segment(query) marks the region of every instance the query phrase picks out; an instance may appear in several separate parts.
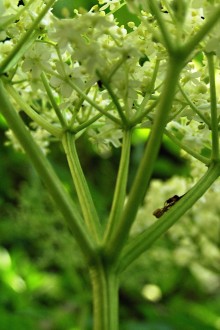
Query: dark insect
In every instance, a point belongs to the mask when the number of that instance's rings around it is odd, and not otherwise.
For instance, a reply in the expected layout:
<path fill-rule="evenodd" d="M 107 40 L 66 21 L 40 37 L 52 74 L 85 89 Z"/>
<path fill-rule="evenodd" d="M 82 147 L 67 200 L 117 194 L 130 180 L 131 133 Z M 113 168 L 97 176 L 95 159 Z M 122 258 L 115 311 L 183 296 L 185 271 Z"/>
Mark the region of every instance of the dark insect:
<path fill-rule="evenodd" d="M 20 5 L 24 6 L 25 5 L 24 1 L 20 0 L 19 0 L 17 6 L 21 6 Z"/>
<path fill-rule="evenodd" d="M 99 80 L 98 79 L 97 84 L 100 90 L 103 90 L 104 88 L 103 84 L 101 80 Z"/>
<path fill-rule="evenodd" d="M 156 218 L 159 218 L 166 212 L 180 199 L 185 195 L 180 196 L 176 195 L 173 196 L 165 201 L 164 206 L 163 208 L 159 208 L 154 211 L 153 214 Z"/>

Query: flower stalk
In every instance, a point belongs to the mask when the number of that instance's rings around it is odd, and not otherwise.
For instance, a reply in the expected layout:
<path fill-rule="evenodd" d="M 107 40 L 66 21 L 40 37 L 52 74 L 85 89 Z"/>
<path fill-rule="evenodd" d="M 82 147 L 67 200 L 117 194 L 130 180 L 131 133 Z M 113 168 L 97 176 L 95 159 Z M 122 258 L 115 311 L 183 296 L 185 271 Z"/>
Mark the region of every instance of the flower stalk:
<path fill-rule="evenodd" d="M 56 0 L 48 0 L 42 10 L 30 16 L 31 23 L 25 26 L 18 43 L 13 31 L 18 31 L 20 27 L 17 20 L 21 22 L 35 2 L 31 0 L 12 18 L 3 17 L 6 39 L 0 42 L 1 47 L 6 50 L 1 55 L 3 59 L 0 68 L 0 109 L 9 126 L 22 146 L 66 221 L 85 259 L 86 266 L 89 271 L 93 290 L 94 330 L 118 330 L 119 326 L 118 314 L 119 304 L 118 300 L 119 280 L 120 273 L 145 251 L 189 210 L 217 179 L 220 174 L 218 112 L 215 72 L 217 68 L 215 58 L 219 50 L 212 45 L 211 29 L 215 27 L 220 18 L 220 5 L 216 6 L 201 26 L 187 30 L 187 7 L 181 1 L 183 14 L 181 21 L 169 1 L 164 1 L 166 13 L 162 12 L 159 0 L 146 1 L 144 8 L 149 8 L 149 12 L 139 10 L 140 1 L 135 2 L 131 1 L 131 8 L 137 9 L 140 21 L 130 32 L 119 26 L 112 14 L 127 3 L 104 0 L 99 13 L 81 13 L 72 19 L 61 20 L 53 17 L 50 9 Z M 180 199 L 169 207 L 159 220 L 135 237 L 129 238 L 138 210 L 144 199 L 149 186 L 164 134 L 189 154 L 206 165 L 208 169 L 204 176 Z M 120 146 L 122 135 L 121 155 L 112 203 L 105 228 L 96 207 L 79 159 L 76 143 L 76 138 L 85 133 L 103 150 L 108 151 L 111 146 Z M 22 120 L 18 111 L 24 111 L 33 122 L 48 132 L 60 142 L 64 150 L 80 206 L 80 210 L 67 192 L 38 144 L 34 139 Z M 186 133 L 180 130 L 176 135 L 170 133 L 166 126 L 169 121 L 176 121 L 176 127 L 180 127 L 182 112 L 187 117 L 189 111 L 189 122 L 196 112 L 198 125 L 202 119 L 206 145 L 195 151 L 194 146 L 182 145 L 178 136 Z M 150 135 L 128 195 L 127 190 L 133 129 L 142 127 L 150 127 Z M 203 60 L 207 62 L 208 72 L 193 80 L 193 75 L 196 68 L 193 54 L 206 53 Z M 205 85 L 211 90 L 208 96 L 197 97 L 191 90 Z M 39 24 L 46 14 L 53 27 L 50 31 L 40 31 Z M 208 54 L 203 43 L 207 35 L 211 42 L 212 49 Z M 36 44 L 44 43 L 45 57 L 36 50 Z M 44 72 L 38 75 L 34 74 L 33 68 L 43 68 Z M 203 110 L 210 107 L 211 120 Z M 185 98 L 184 102 L 178 100 L 178 92 Z M 110 5 L 109 15 L 103 12 Z M 212 148 L 211 158 L 206 156 Z M 125 82 L 120 81 L 120 71 Z M 6 46 L 8 41 L 10 45 L 8 51 Z M 113 4 L 117 7 L 110 11 Z M 208 74 L 208 79 L 201 80 Z"/>
<path fill-rule="evenodd" d="M 1 112 L 7 121 L 8 125 L 12 130 L 31 161 L 43 182 L 44 183 L 67 222 L 69 228 L 76 239 L 87 261 L 89 262 L 94 259 L 95 246 L 91 238 L 91 234 L 84 229 L 82 219 L 77 207 L 66 192 L 64 188 L 47 159 L 26 128 L 24 124 L 9 100 L 7 93 L 1 80 L 0 81 L 0 106 Z"/>
<path fill-rule="evenodd" d="M 63 134 L 62 143 L 65 151 L 69 166 L 70 170 L 77 193 L 86 225 L 89 231 L 93 237 L 97 242 L 100 240 L 101 231 L 101 227 L 97 212 L 92 199 L 87 182 L 84 176 L 78 157 L 75 144 L 75 139 L 73 134 L 67 131 Z"/>
<path fill-rule="evenodd" d="M 167 118 L 171 108 L 182 66 L 182 62 L 180 62 L 176 59 L 171 59 L 168 68 L 166 79 L 165 80 L 170 84 L 165 84 L 163 92 L 158 106 L 157 113 L 145 151 L 130 192 L 129 194 L 127 203 L 122 215 L 117 225 L 117 229 L 114 231 L 114 235 L 110 238 L 106 246 L 106 252 L 109 258 L 114 258 L 121 250 L 128 237 L 131 226 L 135 219 L 139 206 L 145 195 L 159 150 L 162 138 L 167 121 Z"/>

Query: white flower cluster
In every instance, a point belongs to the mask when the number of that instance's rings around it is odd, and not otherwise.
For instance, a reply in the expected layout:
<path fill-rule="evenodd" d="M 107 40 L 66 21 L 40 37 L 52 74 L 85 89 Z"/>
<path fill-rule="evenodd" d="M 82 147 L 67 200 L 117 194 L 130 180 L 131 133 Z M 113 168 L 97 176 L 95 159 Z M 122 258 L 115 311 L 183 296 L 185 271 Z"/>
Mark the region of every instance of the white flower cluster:
<path fill-rule="evenodd" d="M 99 5 L 86 12 L 80 13 L 76 11 L 73 19 L 58 19 L 49 11 L 35 30 L 25 48 L 18 49 L 18 62 L 4 73 L 16 88 L 18 93 L 31 109 L 41 115 L 51 124 L 61 128 L 61 124 L 51 107 L 51 97 L 55 101 L 68 128 L 77 132 L 87 132 L 98 150 L 108 150 L 110 145 L 119 146 L 122 134 L 123 122 L 121 113 L 133 126 L 144 125 L 150 127 L 154 119 L 157 104 L 163 87 L 168 57 L 165 42 L 155 18 L 150 12 L 151 6 L 150 2 L 144 1 L 100 0 Z M 210 111 L 209 80 L 204 52 L 214 52 L 218 57 L 220 53 L 219 46 L 220 30 L 217 25 L 209 36 L 200 43 L 182 73 L 180 82 L 181 88 L 177 90 L 172 112 L 169 119 L 170 123 L 166 129 L 179 138 L 181 143 L 191 144 L 193 138 L 196 152 L 202 153 L 203 148 L 210 149 Z M 5 62 L 46 4 L 44 1 L 30 1 L 24 5 L 18 5 L 18 1 L 0 0 L 0 35 L 0 63 Z M 213 1 L 191 1 L 191 5 L 186 1 L 161 1 L 160 8 L 164 22 L 172 39 L 183 43 L 196 34 L 208 16 L 215 8 Z M 128 22 L 127 26 L 121 25 L 114 16 L 114 12 L 125 5 L 138 15 L 138 23 Z M 51 93 L 49 98 L 42 79 L 43 72 Z M 220 60 L 216 59 L 216 71 Z M 43 104 L 44 108 L 39 107 Z"/>

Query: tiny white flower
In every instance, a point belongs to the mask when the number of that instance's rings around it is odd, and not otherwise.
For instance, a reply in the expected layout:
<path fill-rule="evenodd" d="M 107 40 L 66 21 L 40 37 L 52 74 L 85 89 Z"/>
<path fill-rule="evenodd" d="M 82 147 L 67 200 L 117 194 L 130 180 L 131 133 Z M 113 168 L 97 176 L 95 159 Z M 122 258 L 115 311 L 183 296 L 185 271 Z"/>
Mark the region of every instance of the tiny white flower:
<path fill-rule="evenodd" d="M 34 79 L 38 78 L 40 76 L 43 67 L 48 67 L 49 63 L 49 60 L 51 56 L 50 50 L 48 46 L 39 42 L 34 44 L 34 45 L 25 55 L 23 63 L 22 68 L 24 72 L 31 72 Z"/>
<path fill-rule="evenodd" d="M 69 83 L 68 81 L 68 77 L 71 77 L 73 73 L 73 72 L 69 66 L 65 63 L 61 64 L 60 62 L 56 62 L 56 69 L 60 76 L 60 78 L 56 76 L 52 76 L 50 80 L 50 85 L 56 89 L 59 89 L 62 96 L 66 98 L 70 97 L 73 91 L 73 89 Z"/>
<path fill-rule="evenodd" d="M 110 8 L 110 12 L 111 11 L 120 7 L 121 1 L 119 0 L 110 0 L 102 1 L 103 0 L 99 1 L 99 4 L 104 4 L 101 8 L 100 6 L 100 11 L 104 11 L 108 8 Z"/>

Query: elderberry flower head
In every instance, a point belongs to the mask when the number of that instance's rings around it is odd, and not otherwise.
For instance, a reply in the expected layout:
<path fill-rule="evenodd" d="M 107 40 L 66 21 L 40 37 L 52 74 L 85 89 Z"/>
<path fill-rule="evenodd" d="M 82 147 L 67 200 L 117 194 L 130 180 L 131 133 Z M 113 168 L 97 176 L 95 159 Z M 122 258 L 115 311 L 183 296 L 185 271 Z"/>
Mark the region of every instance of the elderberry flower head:
<path fill-rule="evenodd" d="M 7 73 L 21 98 L 50 124 L 61 129 L 61 124 L 55 113 L 48 95 L 48 89 L 59 107 L 65 122 L 78 132 L 83 128 L 95 145 L 99 145 L 98 149 L 103 149 L 104 144 L 108 150 L 110 145 L 117 147 L 120 143 L 123 127 L 123 116 L 135 126 L 143 126 L 151 128 L 154 122 L 160 97 L 166 82 L 166 73 L 169 55 L 167 48 L 166 39 L 161 31 L 151 1 L 138 0 L 125 2 L 121 0 L 100 0 L 95 12 L 76 12 L 73 18 L 61 19 L 54 17 L 51 11 L 46 14 L 38 27 L 29 38 L 25 47 L 21 47 L 18 52 L 16 66 L 12 62 L 7 67 Z M 184 144 L 189 145 L 194 139 L 194 151 L 202 153 L 206 150 L 209 154 L 211 149 L 209 76 L 205 54 L 209 52 L 219 56 L 219 30 L 217 25 L 196 47 L 183 68 L 171 111 L 168 118 L 167 129 Z M 161 1 L 158 7 L 166 32 L 173 44 L 183 45 L 199 31 L 216 5 L 211 6 L 211 1 L 193 1 L 189 5 L 185 0 L 179 1 Z M 1 26 L 0 59 L 3 63 L 19 43 L 20 38 L 27 32 L 45 5 L 44 1 L 32 2 L 22 6 L 17 6 L 17 1 L 1 0 Z M 122 10 L 125 6 L 138 16 L 138 20 L 122 25 L 114 15 L 118 9 Z M 216 75 L 218 65 L 216 61 Z"/>

